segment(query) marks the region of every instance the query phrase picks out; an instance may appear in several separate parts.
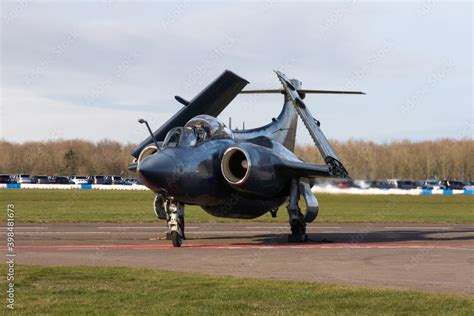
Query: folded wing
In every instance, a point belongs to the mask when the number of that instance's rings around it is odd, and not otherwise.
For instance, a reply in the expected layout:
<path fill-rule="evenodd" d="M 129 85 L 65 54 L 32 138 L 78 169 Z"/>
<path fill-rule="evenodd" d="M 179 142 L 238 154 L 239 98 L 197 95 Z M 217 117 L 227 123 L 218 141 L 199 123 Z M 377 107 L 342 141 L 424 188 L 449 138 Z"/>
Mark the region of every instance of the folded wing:
<path fill-rule="evenodd" d="M 241 91 L 249 82 L 230 71 L 226 70 L 215 80 L 205 88 L 195 97 L 190 102 L 186 101 L 186 105 L 153 133 L 155 137 L 158 141 L 162 141 L 170 129 L 179 126 L 184 126 L 187 121 L 196 116 L 202 114 L 210 115 L 215 117 L 219 115 L 228 105 Z M 151 136 L 143 141 L 140 145 L 133 150 L 131 154 L 136 158 L 145 147 L 153 142 Z M 185 100 L 181 98 L 179 100 Z"/>

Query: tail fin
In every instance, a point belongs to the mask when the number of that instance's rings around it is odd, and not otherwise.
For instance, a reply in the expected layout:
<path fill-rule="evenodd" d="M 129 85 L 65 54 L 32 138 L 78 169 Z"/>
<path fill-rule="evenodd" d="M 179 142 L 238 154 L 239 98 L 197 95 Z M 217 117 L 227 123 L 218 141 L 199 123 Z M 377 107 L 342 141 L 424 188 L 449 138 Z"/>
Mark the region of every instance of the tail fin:
<path fill-rule="evenodd" d="M 294 106 L 293 105 L 291 100 L 288 95 L 284 95 L 284 104 L 282 109 L 277 118 L 273 118 L 271 123 L 254 129 L 237 130 L 233 130 L 234 137 L 238 139 L 252 139 L 260 136 L 264 136 L 280 143 L 288 149 L 294 152 L 298 119 L 298 115 Z M 262 92 L 265 93 L 280 93 L 280 90 L 246 90 L 251 92 L 240 91 L 243 93 L 261 93 L 259 91 L 275 91 L 273 92 Z M 292 81 L 295 86 L 300 87 L 301 83 L 297 80 L 293 79 Z"/>

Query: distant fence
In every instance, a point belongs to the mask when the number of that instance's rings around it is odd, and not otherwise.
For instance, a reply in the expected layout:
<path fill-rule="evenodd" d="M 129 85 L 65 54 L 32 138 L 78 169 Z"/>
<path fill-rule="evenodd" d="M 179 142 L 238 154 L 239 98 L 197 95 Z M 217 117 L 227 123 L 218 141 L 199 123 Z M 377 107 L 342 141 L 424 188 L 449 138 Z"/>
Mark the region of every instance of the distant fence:
<path fill-rule="evenodd" d="M 314 186 L 311 190 L 315 193 L 348 194 L 371 195 L 445 195 L 474 194 L 474 189 L 464 190 L 460 190 L 426 189 L 407 189 L 409 190 L 393 188 L 388 189 L 370 188 L 365 189 L 359 188 L 346 188 L 342 189 L 334 186 Z"/>
<path fill-rule="evenodd" d="M 150 190 L 143 185 L 105 185 L 83 184 L 23 184 L 19 184 L 13 183 L 11 184 L 0 184 L 0 189 L 61 189 L 65 190 L 70 189 L 85 189 L 108 190 Z"/>
<path fill-rule="evenodd" d="M 407 190 L 399 189 L 386 189 L 370 188 L 366 189 L 356 188 L 345 188 L 343 189 L 332 186 L 314 186 L 311 190 L 315 193 L 347 194 L 372 195 L 445 195 L 474 194 L 474 188 L 467 190 L 444 190 L 436 189 L 432 190 L 426 189 L 411 189 Z M 106 190 L 150 190 L 143 185 L 105 185 L 83 184 L 73 185 L 75 184 L 0 184 L 0 189 L 61 189 L 65 190 L 70 189 L 83 189 Z"/>

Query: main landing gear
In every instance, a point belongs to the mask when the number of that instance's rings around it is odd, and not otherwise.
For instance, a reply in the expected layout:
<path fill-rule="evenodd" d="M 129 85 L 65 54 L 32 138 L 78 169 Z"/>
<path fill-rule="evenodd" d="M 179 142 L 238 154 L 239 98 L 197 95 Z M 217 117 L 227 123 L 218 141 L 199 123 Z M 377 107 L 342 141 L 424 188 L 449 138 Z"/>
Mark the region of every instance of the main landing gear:
<path fill-rule="evenodd" d="M 291 235 L 288 235 L 288 242 L 293 243 L 307 242 L 306 225 L 307 223 L 311 223 L 316 218 L 319 209 L 317 200 L 311 190 L 308 179 L 300 178 L 302 179 L 293 179 L 291 185 L 291 189 L 288 206 L 289 222 L 291 229 Z M 307 209 L 305 214 L 303 216 L 298 204 L 300 196 L 301 194 L 305 201 Z"/>
<path fill-rule="evenodd" d="M 174 247 L 179 247 L 182 245 L 182 241 L 187 238 L 185 238 L 184 227 L 185 229 L 184 210 L 184 204 L 180 202 L 173 199 L 165 199 L 158 195 L 155 198 L 155 212 L 160 219 L 166 219 L 169 230 L 167 234 L 167 240 L 171 240 Z"/>

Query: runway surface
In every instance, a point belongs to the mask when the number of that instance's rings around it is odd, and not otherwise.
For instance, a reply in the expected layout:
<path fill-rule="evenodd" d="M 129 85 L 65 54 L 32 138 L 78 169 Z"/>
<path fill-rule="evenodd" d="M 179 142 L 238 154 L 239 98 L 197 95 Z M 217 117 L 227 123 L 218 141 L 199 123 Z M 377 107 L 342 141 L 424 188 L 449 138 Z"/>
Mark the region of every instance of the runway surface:
<path fill-rule="evenodd" d="M 248 223 L 224 224 L 190 224 L 186 225 L 187 239 L 181 248 L 172 248 L 165 238 L 167 229 L 163 223 L 149 224 L 123 224 L 89 223 L 59 224 L 24 224 L 15 226 L 15 250 L 17 263 L 51 265 L 75 265 L 79 264 L 109 266 L 146 267 L 166 270 L 277 279 L 300 280 L 313 282 L 410 289 L 466 295 L 474 295 L 474 225 L 392 224 L 314 224 L 308 227 L 309 242 L 301 244 L 287 244 L 289 228 L 286 224 Z M 1 239 L 6 240 L 6 224 L 0 230 Z M 5 259 L 6 249 L 3 245 L 1 251 Z"/>

